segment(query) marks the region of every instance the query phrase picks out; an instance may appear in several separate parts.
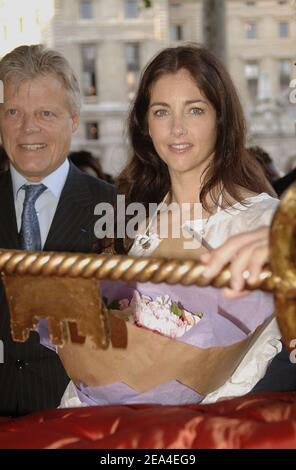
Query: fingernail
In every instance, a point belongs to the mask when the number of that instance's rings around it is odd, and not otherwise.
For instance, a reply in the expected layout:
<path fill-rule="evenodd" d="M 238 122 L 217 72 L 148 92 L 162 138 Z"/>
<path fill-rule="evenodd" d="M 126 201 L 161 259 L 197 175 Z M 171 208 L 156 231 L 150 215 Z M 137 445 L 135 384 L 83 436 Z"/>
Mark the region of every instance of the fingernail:
<path fill-rule="evenodd" d="M 207 262 L 210 258 L 210 254 L 209 253 L 205 253 L 200 256 L 202 257 L 200 257 L 203 262 Z"/>
<path fill-rule="evenodd" d="M 257 278 L 256 275 L 250 274 L 250 276 L 248 278 L 248 283 L 251 285 L 256 283 L 257 282 Z"/>
<path fill-rule="evenodd" d="M 203 276 L 206 277 L 211 277 L 213 272 L 213 271 L 210 267 L 206 267 L 202 273 Z"/>
<path fill-rule="evenodd" d="M 237 292 L 242 290 L 242 283 L 238 280 L 233 280 L 235 281 L 231 282 L 231 286 L 233 290 Z"/>

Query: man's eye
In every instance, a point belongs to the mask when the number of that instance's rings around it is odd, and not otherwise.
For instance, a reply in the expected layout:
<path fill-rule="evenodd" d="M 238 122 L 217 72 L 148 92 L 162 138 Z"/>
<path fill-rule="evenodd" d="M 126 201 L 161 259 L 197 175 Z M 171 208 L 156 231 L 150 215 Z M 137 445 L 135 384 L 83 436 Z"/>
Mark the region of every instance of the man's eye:
<path fill-rule="evenodd" d="M 198 107 L 195 107 L 190 109 L 190 113 L 194 115 L 199 115 L 204 113 L 204 110 Z"/>
<path fill-rule="evenodd" d="M 154 113 L 155 116 L 160 117 L 166 116 L 168 113 L 169 112 L 165 109 L 158 109 L 160 110 L 156 110 Z"/>
<path fill-rule="evenodd" d="M 13 108 L 11 108 L 7 110 L 7 114 L 10 116 L 16 116 L 17 114 L 17 109 Z"/>
<path fill-rule="evenodd" d="M 41 113 L 43 117 L 48 118 L 52 117 L 53 115 L 54 114 L 50 111 L 44 110 L 46 111 L 42 111 L 42 113 Z"/>

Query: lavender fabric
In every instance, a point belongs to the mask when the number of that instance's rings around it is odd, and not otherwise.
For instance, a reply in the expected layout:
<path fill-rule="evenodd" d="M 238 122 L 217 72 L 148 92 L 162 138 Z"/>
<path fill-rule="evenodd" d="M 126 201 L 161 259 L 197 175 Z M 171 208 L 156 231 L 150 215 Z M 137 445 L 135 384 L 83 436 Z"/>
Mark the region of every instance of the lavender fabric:
<path fill-rule="evenodd" d="M 131 299 L 135 288 L 142 294 L 147 295 L 153 299 L 160 295 L 168 295 L 176 302 L 180 302 L 186 310 L 194 313 L 200 311 L 204 313 L 202 319 L 186 333 L 176 340 L 202 348 L 217 346 L 229 345 L 244 339 L 258 326 L 273 313 L 273 300 L 271 295 L 256 291 L 243 298 L 236 300 L 226 300 L 220 290 L 211 287 L 201 288 L 194 286 L 188 286 L 149 283 L 125 284 L 121 282 L 104 281 L 101 285 L 101 294 L 110 301 L 126 298 Z M 81 385 L 76 389 L 81 402 L 90 405 L 132 404 L 137 403 L 172 404 L 198 403 L 204 398 L 192 389 L 176 381 L 170 381 L 144 393 L 139 393 L 124 383 L 118 382 L 106 386 L 94 387 L 86 387 Z M 42 343 L 47 346 L 51 346 L 44 322 L 39 330 Z"/>

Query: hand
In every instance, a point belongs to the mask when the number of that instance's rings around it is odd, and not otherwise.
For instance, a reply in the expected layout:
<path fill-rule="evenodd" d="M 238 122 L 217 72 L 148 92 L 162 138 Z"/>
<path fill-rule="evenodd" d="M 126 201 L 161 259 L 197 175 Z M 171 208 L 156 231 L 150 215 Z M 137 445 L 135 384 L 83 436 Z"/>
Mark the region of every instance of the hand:
<path fill-rule="evenodd" d="M 231 278 L 230 283 L 232 291 L 226 290 L 225 295 L 230 298 L 236 298 L 241 296 L 245 283 L 244 273 L 248 271 L 248 282 L 251 284 L 257 282 L 261 271 L 263 267 L 269 260 L 269 227 L 264 226 L 256 230 L 244 233 L 231 237 L 222 245 L 218 248 L 208 253 L 201 255 L 201 261 L 207 265 L 203 275 L 210 280 L 216 277 L 226 265 L 230 264 L 230 268 Z"/>

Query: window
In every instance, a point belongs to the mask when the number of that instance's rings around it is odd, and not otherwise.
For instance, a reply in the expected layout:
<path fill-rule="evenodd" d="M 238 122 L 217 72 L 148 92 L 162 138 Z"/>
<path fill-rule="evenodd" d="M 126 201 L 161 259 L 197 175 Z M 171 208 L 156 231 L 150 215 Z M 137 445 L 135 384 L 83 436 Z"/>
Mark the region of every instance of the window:
<path fill-rule="evenodd" d="M 244 2 L 247 7 L 250 7 L 255 6 L 256 2 L 254 1 L 246 1 Z"/>
<path fill-rule="evenodd" d="M 81 0 L 80 3 L 80 18 L 83 19 L 93 19 L 93 9 L 92 0 Z"/>
<path fill-rule="evenodd" d="M 126 45 L 126 57 L 127 69 L 133 71 L 138 71 L 140 70 L 139 51 L 139 44 L 137 43 L 131 43 Z"/>
<path fill-rule="evenodd" d="M 244 24 L 245 36 L 245 37 L 249 39 L 253 39 L 257 38 L 257 27 L 256 23 L 252 22 L 247 22 Z"/>
<path fill-rule="evenodd" d="M 129 99 L 133 99 L 138 83 L 139 76 L 140 72 L 140 48 L 138 43 L 130 43 L 126 44 L 126 48 L 125 52 L 126 56 L 126 67 L 127 71 L 126 76 L 128 95 Z"/>
<path fill-rule="evenodd" d="M 183 40 L 183 33 L 182 26 L 177 24 L 173 25 L 171 25 L 170 30 L 170 37 L 171 41 L 178 41 Z"/>
<path fill-rule="evenodd" d="M 290 87 L 289 86 L 291 78 L 292 66 L 292 62 L 288 59 L 280 59 L 279 62 L 279 83 L 281 91 L 283 91 Z"/>
<path fill-rule="evenodd" d="M 278 36 L 282 38 L 285 38 L 289 36 L 289 26 L 288 22 L 284 21 L 278 23 Z"/>
<path fill-rule="evenodd" d="M 286 5 L 288 2 L 288 0 L 278 0 L 277 4 L 278 3 L 280 5 Z"/>
<path fill-rule="evenodd" d="M 262 71 L 259 76 L 259 79 L 257 89 L 257 98 L 259 101 L 263 101 L 267 102 L 271 100 L 272 98 L 272 86 L 270 74 L 264 71 Z"/>
<path fill-rule="evenodd" d="M 255 61 L 251 61 L 245 64 L 245 75 L 247 82 L 247 87 L 249 98 L 253 101 L 255 101 L 257 97 L 258 84 L 259 72 L 259 67 L 257 62 Z"/>
<path fill-rule="evenodd" d="M 125 17 L 130 19 L 135 18 L 139 17 L 139 13 L 138 0 L 125 0 Z"/>
<path fill-rule="evenodd" d="M 86 135 L 86 139 L 89 140 L 98 140 L 99 136 L 98 122 L 86 122 L 85 125 Z"/>
<path fill-rule="evenodd" d="M 81 46 L 82 72 L 82 80 L 83 92 L 84 96 L 97 96 L 97 89 L 96 66 L 96 54 L 97 50 L 96 45 L 90 44 Z"/>

